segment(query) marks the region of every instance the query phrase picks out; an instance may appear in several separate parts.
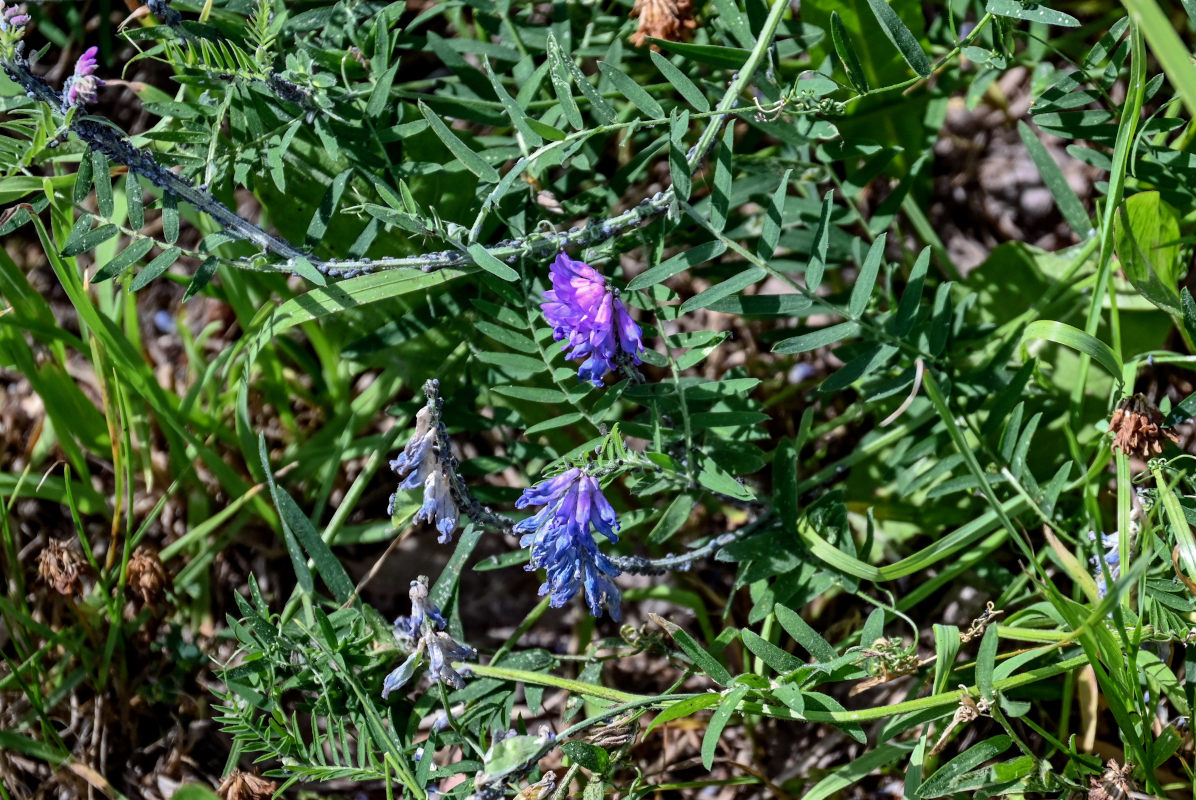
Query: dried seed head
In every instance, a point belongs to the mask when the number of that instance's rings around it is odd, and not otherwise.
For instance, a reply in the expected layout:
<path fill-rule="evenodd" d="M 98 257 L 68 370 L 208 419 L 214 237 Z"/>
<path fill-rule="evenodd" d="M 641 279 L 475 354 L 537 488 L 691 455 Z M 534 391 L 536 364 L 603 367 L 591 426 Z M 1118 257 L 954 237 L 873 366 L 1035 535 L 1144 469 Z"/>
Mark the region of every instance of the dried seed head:
<path fill-rule="evenodd" d="M 556 788 L 556 774 L 551 771 L 545 773 L 541 779 L 525 788 L 516 795 L 515 800 L 544 800 L 551 795 Z"/>
<path fill-rule="evenodd" d="M 134 551 L 128 565 L 128 577 L 126 589 L 143 606 L 155 607 L 164 604 L 166 591 L 170 581 L 165 569 L 156 551 L 140 545 Z"/>
<path fill-rule="evenodd" d="M 83 578 L 91 573 L 90 567 L 78 552 L 72 548 L 70 540 L 51 540 L 38 556 L 38 571 L 41 579 L 61 594 L 71 596 L 81 594 Z"/>
<path fill-rule="evenodd" d="M 1116 433 L 1112 448 L 1126 454 L 1149 458 L 1162 452 L 1164 437 L 1178 444 L 1178 435 L 1163 428 L 1163 415 L 1141 394 L 1136 394 L 1121 401 L 1111 418 L 1109 431 Z"/>
<path fill-rule="evenodd" d="M 695 29 L 697 24 L 693 17 L 693 8 L 691 0 L 636 0 L 630 16 L 639 19 L 637 31 L 629 38 L 634 46 L 643 46 L 649 37 L 671 41 L 683 41 L 687 39 L 689 31 Z M 653 44 L 653 49 L 660 49 Z"/>
<path fill-rule="evenodd" d="M 1099 778 L 1095 777 L 1090 778 L 1090 785 L 1089 800 L 1125 800 L 1136 790 L 1132 778 L 1134 766 L 1128 762 L 1123 766 L 1118 766 L 1115 760 L 1110 759 L 1105 770 Z"/>
<path fill-rule="evenodd" d="M 278 789 L 278 783 L 239 770 L 235 770 L 224 779 L 218 789 L 218 795 L 224 800 L 269 800 Z"/>

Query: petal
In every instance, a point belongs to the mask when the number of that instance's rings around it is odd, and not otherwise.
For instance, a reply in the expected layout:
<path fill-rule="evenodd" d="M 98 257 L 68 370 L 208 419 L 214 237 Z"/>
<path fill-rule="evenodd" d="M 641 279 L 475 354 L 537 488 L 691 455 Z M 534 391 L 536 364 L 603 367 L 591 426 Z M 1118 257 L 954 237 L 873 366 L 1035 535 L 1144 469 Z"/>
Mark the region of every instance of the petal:
<path fill-rule="evenodd" d="M 634 356 L 637 364 L 639 363 L 638 354 L 643 348 L 642 341 L 642 332 L 639 326 L 634 322 L 624 304 L 618 298 L 614 302 L 615 307 L 616 327 L 618 331 L 621 350 Z"/>

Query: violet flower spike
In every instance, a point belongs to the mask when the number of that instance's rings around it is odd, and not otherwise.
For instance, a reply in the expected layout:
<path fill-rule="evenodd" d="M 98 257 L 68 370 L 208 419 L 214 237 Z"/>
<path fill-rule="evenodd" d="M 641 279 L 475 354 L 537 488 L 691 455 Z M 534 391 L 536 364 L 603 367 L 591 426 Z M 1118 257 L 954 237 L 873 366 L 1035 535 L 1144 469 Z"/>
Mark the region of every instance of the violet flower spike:
<path fill-rule="evenodd" d="M 562 348 L 569 351 L 566 357 L 570 360 L 583 362 L 579 369 L 579 378 L 601 387 L 604 374 L 616 367 L 621 358 L 628 357 L 636 364 L 642 363 L 639 355 L 643 349 L 641 329 L 632 319 L 625 305 L 599 272 L 583 262 L 575 260 L 561 252 L 550 267 L 552 288 L 544 292 L 541 308 L 547 321 L 552 325 L 554 339 L 566 341 Z"/>
<path fill-rule="evenodd" d="M 531 548 L 531 561 L 527 569 L 544 569 L 547 577 L 538 594 L 549 595 L 552 607 L 561 607 L 583 591 L 590 611 L 597 618 L 605 609 L 614 621 L 621 620 L 621 595 L 612 578 L 620 574 L 620 570 L 599 550 L 591 530 L 591 526 L 613 543 L 617 541 L 618 522 L 613 509 L 604 496 L 596 479 L 578 467 L 526 489 L 515 504 L 520 509 L 533 505 L 544 506 L 536 514 L 516 524 L 513 529 L 524 534 L 519 544 Z"/>
<path fill-rule="evenodd" d="M 76 63 L 74 73 L 66 82 L 64 86 L 64 96 L 67 106 L 82 106 L 96 101 L 98 88 L 104 86 L 104 82 L 94 76 L 98 64 L 97 60 L 98 48 L 93 45 L 81 55 Z"/>

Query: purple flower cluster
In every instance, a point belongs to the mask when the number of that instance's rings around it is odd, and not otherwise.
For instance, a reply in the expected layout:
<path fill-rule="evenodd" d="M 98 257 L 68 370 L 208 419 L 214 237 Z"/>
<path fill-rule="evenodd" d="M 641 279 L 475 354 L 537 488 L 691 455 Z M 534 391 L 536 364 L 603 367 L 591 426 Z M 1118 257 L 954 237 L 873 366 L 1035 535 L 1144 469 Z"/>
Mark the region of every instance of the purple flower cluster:
<path fill-rule="evenodd" d="M 67 105 L 72 106 L 82 106 L 96 101 L 98 88 L 103 86 L 104 82 L 96 78 L 94 74 L 98 65 L 97 59 L 98 47 L 92 46 L 82 54 L 76 63 L 74 73 L 66 82 L 64 86 L 64 94 Z"/>
<path fill-rule="evenodd" d="M 403 451 L 390 463 L 390 467 L 402 480 L 399 485 L 399 489 L 414 490 L 423 487 L 425 500 L 413 518 L 415 522 L 434 523 L 439 533 L 438 541 L 448 544 L 458 523 L 459 516 L 457 506 L 452 496 L 446 465 L 442 463 L 437 441 L 438 426 L 435 421 L 432 409 L 426 405 L 416 414 L 416 430 Z M 393 516 L 395 496 L 392 495 L 388 512 Z"/>
<path fill-rule="evenodd" d="M 23 28 L 32 20 L 22 5 L 15 5 L 9 6 L 0 0 L 0 33 L 10 33 L 18 35 L 23 32 Z"/>
<path fill-rule="evenodd" d="M 618 522 L 613 509 L 604 496 L 596 479 L 580 468 L 573 468 L 525 490 L 515 505 L 521 509 L 531 506 L 544 506 L 537 513 L 515 525 L 515 530 L 523 533 L 520 544 L 531 549 L 531 560 L 528 569 L 545 569 L 546 579 L 539 592 L 541 596 L 549 593 L 552 607 L 561 607 L 584 589 L 587 604 L 593 616 L 600 616 L 604 608 L 615 621 L 621 620 L 620 592 L 611 578 L 621 573 L 598 548 L 591 526 L 613 543 L 617 541 Z"/>
<path fill-rule="evenodd" d="M 544 291 L 541 307 L 546 319 L 552 327 L 555 340 L 566 340 L 563 349 L 569 350 L 568 359 L 583 362 L 579 369 L 579 378 L 601 387 L 604 374 L 618 365 L 621 357 L 629 356 L 635 364 L 641 363 L 639 353 L 643 350 L 641 329 L 631 318 L 626 307 L 600 273 L 583 262 L 572 259 L 561 252 L 550 267 L 552 289 Z"/>

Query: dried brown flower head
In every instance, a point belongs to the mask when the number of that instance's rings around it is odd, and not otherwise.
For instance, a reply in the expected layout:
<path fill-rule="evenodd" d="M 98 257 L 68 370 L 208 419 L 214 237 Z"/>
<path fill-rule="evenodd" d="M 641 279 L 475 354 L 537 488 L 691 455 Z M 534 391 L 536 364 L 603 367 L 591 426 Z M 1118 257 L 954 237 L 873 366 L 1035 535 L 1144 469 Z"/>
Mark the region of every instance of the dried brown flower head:
<path fill-rule="evenodd" d="M 278 789 L 277 783 L 240 770 L 235 770 L 224 778 L 218 789 L 219 796 L 225 800 L 269 800 Z"/>
<path fill-rule="evenodd" d="M 139 545 L 133 552 L 128 565 L 128 577 L 126 589 L 143 606 L 157 607 L 165 602 L 166 589 L 170 582 L 165 569 L 156 551 Z"/>
<path fill-rule="evenodd" d="M 1114 759 L 1110 759 L 1105 770 L 1099 778 L 1095 777 L 1090 778 L 1089 800 L 1126 800 L 1135 789 L 1132 777 L 1134 766 L 1128 762 L 1123 766 L 1119 767 Z"/>
<path fill-rule="evenodd" d="M 538 781 L 530 785 L 522 790 L 516 795 L 515 800 L 544 800 L 552 794 L 556 788 L 556 774 L 550 770 Z"/>
<path fill-rule="evenodd" d="M 38 572 L 43 581 L 60 593 L 68 596 L 82 594 L 83 578 L 91 574 L 90 567 L 79 552 L 72 548 L 70 540 L 50 540 L 38 556 Z"/>
<path fill-rule="evenodd" d="M 685 41 L 688 37 L 688 32 L 696 28 L 697 24 L 693 17 L 693 8 L 691 0 L 636 0 L 630 16 L 639 20 L 637 31 L 631 35 L 630 40 L 634 46 L 643 46 L 649 37 L 671 41 Z"/>
<path fill-rule="evenodd" d="M 1116 433 L 1112 447 L 1128 455 L 1135 455 L 1146 458 L 1162 453 L 1162 441 L 1166 438 L 1178 443 L 1178 435 L 1163 428 L 1163 415 L 1141 394 L 1136 394 L 1121 401 L 1111 418 L 1109 431 Z"/>

